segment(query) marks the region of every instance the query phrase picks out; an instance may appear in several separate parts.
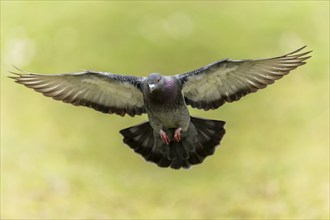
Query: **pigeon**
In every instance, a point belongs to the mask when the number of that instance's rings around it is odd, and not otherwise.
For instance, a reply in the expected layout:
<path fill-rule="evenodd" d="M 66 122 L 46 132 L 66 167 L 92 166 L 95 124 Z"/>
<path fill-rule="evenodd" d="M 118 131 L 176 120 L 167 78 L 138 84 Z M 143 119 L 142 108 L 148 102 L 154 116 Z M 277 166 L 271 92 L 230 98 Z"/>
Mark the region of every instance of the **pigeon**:
<path fill-rule="evenodd" d="M 148 121 L 119 131 L 123 137 L 123 142 L 143 157 L 147 161 L 155 163 L 160 167 L 177 169 L 186 168 L 202 163 L 205 158 L 213 154 L 220 143 L 225 133 L 225 121 L 205 119 L 191 116 L 189 112 L 188 105 L 194 108 L 205 110 L 216 109 L 226 103 L 237 101 L 244 96 L 264 88 L 286 75 L 292 70 L 307 62 L 303 62 L 312 56 L 306 56 L 312 51 L 302 52 L 306 46 L 285 55 L 266 59 L 251 59 L 241 60 L 223 59 L 192 71 L 176 75 L 166 76 L 156 73 L 152 73 L 146 77 L 141 77 L 93 71 L 84 71 L 75 73 L 59 74 L 38 74 L 26 72 L 17 69 L 21 72 L 10 72 L 16 75 L 11 76 L 16 82 L 54 99 L 78 106 L 84 106 L 92 108 L 103 113 L 134 116 L 147 113 Z"/>

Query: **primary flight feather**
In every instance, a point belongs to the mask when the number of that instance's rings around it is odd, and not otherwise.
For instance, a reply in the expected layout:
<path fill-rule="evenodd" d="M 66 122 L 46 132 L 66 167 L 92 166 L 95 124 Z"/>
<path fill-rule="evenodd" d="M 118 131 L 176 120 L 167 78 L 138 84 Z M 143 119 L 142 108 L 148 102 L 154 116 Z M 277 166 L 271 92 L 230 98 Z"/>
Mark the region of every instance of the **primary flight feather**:
<path fill-rule="evenodd" d="M 187 105 L 204 110 L 215 109 L 227 102 L 233 102 L 248 94 L 263 88 L 286 75 L 292 70 L 303 64 L 311 56 L 307 56 L 311 51 L 301 52 L 305 47 L 282 56 L 264 59 L 238 60 L 224 59 L 187 73 L 170 76 L 163 76 L 158 73 L 153 73 L 146 77 L 125 76 L 104 72 L 86 71 L 77 73 L 46 75 L 30 73 L 12 73 L 16 75 L 11 77 L 17 82 L 55 99 L 75 105 L 86 106 L 105 113 L 114 113 L 122 116 L 126 114 L 133 116 L 147 113 L 149 121 L 120 131 L 124 138 L 123 141 L 136 152 L 140 154 L 148 161 L 155 162 L 159 167 L 187 168 L 192 165 L 201 163 L 206 157 L 214 153 L 216 147 L 220 142 L 225 133 L 223 121 L 203 119 L 190 116 Z"/>

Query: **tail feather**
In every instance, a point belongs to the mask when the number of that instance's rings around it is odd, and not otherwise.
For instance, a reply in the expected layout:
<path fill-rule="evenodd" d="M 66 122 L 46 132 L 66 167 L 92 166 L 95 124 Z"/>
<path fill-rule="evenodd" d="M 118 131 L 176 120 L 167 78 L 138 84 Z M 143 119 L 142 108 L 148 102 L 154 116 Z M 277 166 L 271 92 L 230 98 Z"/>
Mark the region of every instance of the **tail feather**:
<path fill-rule="evenodd" d="M 224 128 L 225 122 L 216 120 L 210 120 L 192 117 L 188 130 L 186 132 L 182 132 L 182 141 L 178 142 L 173 141 L 173 137 L 175 129 L 169 129 L 165 131 L 169 136 L 171 141 L 169 145 L 164 144 L 159 134 L 154 131 L 149 122 L 147 122 L 121 130 L 120 132 L 124 137 L 123 142 L 131 148 L 137 153 L 141 155 L 148 161 L 155 163 L 160 167 L 170 167 L 174 169 L 184 168 L 188 168 L 192 165 L 202 163 L 206 157 L 213 154 L 217 145 L 219 145 L 221 140 L 225 133 L 225 129 Z"/>
<path fill-rule="evenodd" d="M 145 157 L 145 156 L 149 155 L 152 149 L 153 143 L 153 139 L 151 138 L 143 138 L 145 139 L 141 138 L 146 136 L 153 132 L 153 130 L 149 123 L 142 123 L 142 124 L 132 127 L 129 129 L 124 129 L 119 132 L 125 137 L 131 137 L 129 138 L 124 138 L 124 143 L 130 146 L 135 152 L 140 154 Z"/>
<path fill-rule="evenodd" d="M 171 165 L 171 161 L 168 159 L 164 157 L 163 157 L 158 161 L 157 165 L 160 167 L 164 167 L 165 168 L 170 166 Z M 155 161 L 151 161 L 149 162 L 153 162 Z"/>
<path fill-rule="evenodd" d="M 193 152 L 190 154 L 190 158 L 188 160 L 189 163 L 193 165 L 198 164 L 203 162 L 204 158 L 204 157 L 199 156 L 199 154 L 195 152 Z"/>
<path fill-rule="evenodd" d="M 170 159 L 174 159 L 177 158 L 181 159 L 185 159 L 185 160 L 189 158 L 189 153 L 185 148 L 180 145 L 182 145 L 181 143 L 173 142 L 172 143 L 170 146 Z"/>

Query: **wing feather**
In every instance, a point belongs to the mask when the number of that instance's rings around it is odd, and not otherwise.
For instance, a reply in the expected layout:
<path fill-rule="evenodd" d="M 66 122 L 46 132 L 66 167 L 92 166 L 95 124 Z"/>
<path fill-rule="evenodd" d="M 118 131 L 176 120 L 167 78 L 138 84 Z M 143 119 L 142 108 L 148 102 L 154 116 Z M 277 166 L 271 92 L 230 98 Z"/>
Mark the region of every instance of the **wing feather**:
<path fill-rule="evenodd" d="M 218 108 L 225 103 L 236 101 L 247 94 L 255 92 L 266 87 L 286 75 L 292 70 L 306 63 L 307 62 L 303 62 L 312 56 L 307 56 L 311 51 L 300 53 L 306 46 L 285 55 L 266 59 L 242 60 L 235 60 L 225 59 L 208 65 L 187 73 L 176 75 L 180 80 L 182 84 L 182 91 L 187 104 L 189 104 L 194 107 L 206 110 Z"/>
<path fill-rule="evenodd" d="M 114 113 L 122 116 L 126 114 L 131 115 L 129 116 L 139 115 L 145 112 L 143 96 L 140 86 L 143 78 L 131 76 L 125 76 L 102 72 L 85 71 L 85 72 L 62 74 L 56 74 L 52 75 L 28 73 L 17 73 L 11 72 L 16 76 L 11 76 L 16 82 L 21 84 L 56 100 L 60 100 L 66 103 L 70 103 L 77 106 L 86 106 L 105 113 Z"/>

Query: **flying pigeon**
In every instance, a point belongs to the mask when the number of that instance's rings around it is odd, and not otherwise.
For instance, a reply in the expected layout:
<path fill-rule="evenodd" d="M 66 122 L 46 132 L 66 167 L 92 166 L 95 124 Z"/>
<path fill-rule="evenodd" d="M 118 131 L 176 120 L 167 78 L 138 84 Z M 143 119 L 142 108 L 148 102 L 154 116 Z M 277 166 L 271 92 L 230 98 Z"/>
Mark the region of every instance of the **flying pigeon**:
<path fill-rule="evenodd" d="M 225 121 L 204 119 L 190 116 L 187 105 L 204 110 L 217 109 L 225 103 L 236 101 L 247 94 L 255 92 L 273 83 L 304 63 L 311 56 L 305 56 L 312 51 L 301 52 L 306 46 L 285 55 L 266 59 L 256 59 L 238 60 L 224 59 L 192 71 L 172 76 L 164 76 L 159 73 L 153 73 L 146 77 L 126 76 L 106 72 L 86 71 L 75 73 L 46 75 L 30 73 L 12 73 L 16 76 L 11 76 L 15 81 L 56 100 L 60 100 L 78 106 L 86 106 L 104 113 L 135 116 L 146 113 L 149 120 L 141 124 L 124 129 L 119 132 L 123 135 L 123 142 L 143 157 L 147 161 L 155 163 L 160 167 L 170 167 L 174 169 L 185 168 L 202 163 L 205 158 L 214 153 L 225 133 Z"/>

